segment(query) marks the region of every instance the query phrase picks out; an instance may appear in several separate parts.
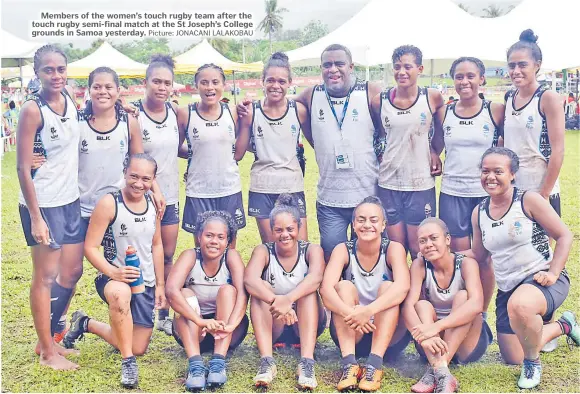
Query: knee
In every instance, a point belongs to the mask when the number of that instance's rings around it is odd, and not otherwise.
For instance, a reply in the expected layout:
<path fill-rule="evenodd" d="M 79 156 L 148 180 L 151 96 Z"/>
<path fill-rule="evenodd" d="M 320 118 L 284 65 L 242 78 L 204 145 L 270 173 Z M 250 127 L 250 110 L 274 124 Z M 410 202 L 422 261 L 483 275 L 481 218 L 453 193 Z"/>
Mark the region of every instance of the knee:
<path fill-rule="evenodd" d="M 141 346 L 137 345 L 133 345 L 133 349 L 132 350 L 134 355 L 137 356 L 143 356 L 146 352 L 148 348 L 149 343 L 147 343 L 143 346 L 142 344 Z"/>
<path fill-rule="evenodd" d="M 421 311 L 430 310 L 434 310 L 433 306 L 429 301 L 425 300 L 419 300 L 415 305 L 415 309 L 418 314 Z"/>
<path fill-rule="evenodd" d="M 468 298 L 468 294 L 466 290 L 460 290 L 455 296 L 452 303 L 452 308 L 454 308 L 458 307 L 466 302 Z"/>
<path fill-rule="evenodd" d="M 39 273 L 34 273 L 33 278 L 33 282 L 36 278 L 36 280 L 40 280 L 42 286 L 43 286 L 50 289 L 54 284 L 56 280 L 58 274 L 58 270 L 49 270 L 51 271 L 46 271 Z"/>
<path fill-rule="evenodd" d="M 59 281 L 64 286 L 62 287 L 70 288 L 74 287 L 81 277 L 83 273 L 83 267 L 82 263 L 74 267 L 70 267 L 65 271 L 59 273 Z"/>
<path fill-rule="evenodd" d="M 352 282 L 347 280 L 340 280 L 334 287 L 336 291 L 341 298 L 352 295 L 356 293 L 356 288 Z"/>
<path fill-rule="evenodd" d="M 217 294 L 217 298 L 219 299 L 223 298 L 235 300 L 237 296 L 237 291 L 235 287 L 229 284 L 225 284 L 221 286 L 220 287 Z"/>
<path fill-rule="evenodd" d="M 110 308 L 115 308 L 120 312 L 125 314 L 131 309 L 129 308 L 132 294 L 129 286 L 125 284 L 119 283 L 109 283 L 105 289 L 105 297 L 109 304 Z"/>
<path fill-rule="evenodd" d="M 377 297 L 380 296 L 386 292 L 393 283 L 394 282 L 388 281 L 383 281 L 379 287 Z"/>
<path fill-rule="evenodd" d="M 533 312 L 535 309 L 534 305 L 527 300 L 523 297 L 519 296 L 512 296 L 509 300 L 507 305 L 508 315 L 510 322 L 517 320 L 524 322 L 532 315 L 534 314 Z"/>

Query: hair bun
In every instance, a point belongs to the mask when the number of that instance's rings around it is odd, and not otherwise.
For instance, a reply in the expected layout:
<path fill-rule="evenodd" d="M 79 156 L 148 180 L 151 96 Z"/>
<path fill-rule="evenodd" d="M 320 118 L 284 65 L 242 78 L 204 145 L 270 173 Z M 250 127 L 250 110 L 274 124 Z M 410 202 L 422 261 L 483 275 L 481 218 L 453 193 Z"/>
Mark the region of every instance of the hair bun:
<path fill-rule="evenodd" d="M 288 62 L 289 58 L 288 57 L 285 53 L 281 52 L 276 52 L 271 55 L 271 59 L 280 60 L 285 61 L 283 62 Z"/>
<path fill-rule="evenodd" d="M 281 205 L 298 208 L 298 203 L 296 198 L 294 195 L 287 193 L 284 193 L 280 194 L 276 201 L 275 205 L 277 206 Z"/>
<path fill-rule="evenodd" d="M 537 43 L 538 37 L 539 36 L 535 35 L 532 29 L 525 29 L 520 35 L 519 40 L 522 41 L 534 43 Z"/>
<path fill-rule="evenodd" d="M 171 56 L 162 54 L 153 54 L 150 58 L 150 63 L 159 62 L 167 64 L 170 68 L 174 69 L 175 67 L 175 63 Z"/>

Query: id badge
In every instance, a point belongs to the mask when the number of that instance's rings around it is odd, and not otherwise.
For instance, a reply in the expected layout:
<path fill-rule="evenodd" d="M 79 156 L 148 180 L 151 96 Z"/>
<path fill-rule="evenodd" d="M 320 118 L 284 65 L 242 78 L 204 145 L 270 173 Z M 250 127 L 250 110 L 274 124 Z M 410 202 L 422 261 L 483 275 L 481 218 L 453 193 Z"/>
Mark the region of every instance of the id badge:
<path fill-rule="evenodd" d="M 354 168 L 354 161 L 353 163 L 354 156 L 352 148 L 343 142 L 339 142 L 335 144 L 335 165 L 336 169 L 350 169 Z"/>

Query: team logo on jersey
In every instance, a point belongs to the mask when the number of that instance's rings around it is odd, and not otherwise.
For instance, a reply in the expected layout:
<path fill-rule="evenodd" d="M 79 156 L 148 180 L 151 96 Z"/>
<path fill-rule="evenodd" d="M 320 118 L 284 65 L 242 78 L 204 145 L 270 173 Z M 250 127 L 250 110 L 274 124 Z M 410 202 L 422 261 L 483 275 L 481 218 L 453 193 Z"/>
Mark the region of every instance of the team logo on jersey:
<path fill-rule="evenodd" d="M 238 208 L 235 212 L 235 219 L 237 224 L 239 225 L 243 224 L 243 215 L 242 211 Z"/>
<path fill-rule="evenodd" d="M 151 138 L 148 130 L 144 129 L 143 132 L 143 139 L 142 137 L 143 142 L 150 142 Z"/>
<path fill-rule="evenodd" d="M 234 131 L 232 125 L 228 125 L 228 132 L 230 136 L 234 136 Z"/>
<path fill-rule="evenodd" d="M 275 286 L 275 277 L 273 273 L 271 273 L 269 278 L 269 282 L 272 287 L 274 288 Z"/>
<path fill-rule="evenodd" d="M 54 141 L 59 140 L 59 138 L 57 130 L 53 127 L 52 126 L 50 130 L 51 136 L 51 140 Z"/>
<path fill-rule="evenodd" d="M 81 143 L 80 153 L 88 153 L 88 144 L 86 140 L 87 139 L 83 139 Z"/>
<path fill-rule="evenodd" d="M 532 129 L 534 126 L 534 120 L 532 116 L 529 116 L 527 120 L 526 127 L 528 129 Z"/>
<path fill-rule="evenodd" d="M 125 151 L 125 142 L 126 141 L 122 140 L 120 142 L 120 151 L 123 152 Z"/>
<path fill-rule="evenodd" d="M 260 127 L 262 126 L 258 126 L 257 128 L 257 132 L 256 137 L 259 138 L 263 138 L 263 129 Z"/>
<path fill-rule="evenodd" d="M 514 223 L 510 225 L 508 232 L 509 235 L 512 239 L 516 237 L 517 236 L 522 235 L 523 231 L 523 227 L 521 223 L 519 221 L 515 221 Z"/>
<path fill-rule="evenodd" d="M 445 137 L 450 137 L 451 135 L 451 131 L 452 127 L 450 126 L 446 126 L 445 129 Z"/>
<path fill-rule="evenodd" d="M 384 126 L 385 130 L 390 129 L 391 127 L 390 121 L 387 115 L 386 117 L 385 115 L 384 120 Z"/>
<path fill-rule="evenodd" d="M 190 277 L 187 282 L 187 286 L 191 286 L 195 284 L 195 279 L 192 277 Z"/>
<path fill-rule="evenodd" d="M 297 131 L 297 129 L 296 125 L 292 124 L 291 127 L 291 132 L 293 136 L 296 135 Z"/>
<path fill-rule="evenodd" d="M 430 204 L 428 203 L 427 202 L 424 209 L 426 219 L 427 218 L 432 216 L 432 209 Z"/>
<path fill-rule="evenodd" d="M 199 131 L 198 129 L 194 127 L 192 130 L 192 133 L 193 139 L 199 139 Z"/>
<path fill-rule="evenodd" d="M 302 199 L 300 198 L 298 198 L 298 206 L 302 208 L 304 207 L 304 203 Z"/>
<path fill-rule="evenodd" d="M 324 113 L 323 109 L 321 109 L 319 110 L 318 119 L 319 121 L 323 121 L 325 120 L 324 117 Z"/>
<path fill-rule="evenodd" d="M 486 234 L 485 230 L 482 230 L 482 242 L 485 243 L 486 235 Z"/>
<path fill-rule="evenodd" d="M 359 114 L 357 110 L 358 109 L 353 109 L 352 114 L 352 121 L 354 122 L 358 122 L 358 118 Z"/>
<path fill-rule="evenodd" d="M 427 121 L 427 117 L 425 113 L 423 111 L 420 115 L 421 123 L 422 126 L 426 125 Z"/>
<path fill-rule="evenodd" d="M 126 236 L 128 235 L 127 228 L 126 224 L 122 223 L 120 226 L 121 231 L 120 232 L 120 236 Z"/>
<path fill-rule="evenodd" d="M 385 281 L 389 281 L 389 279 L 386 273 L 385 272 L 382 276 L 382 280 Z"/>
<path fill-rule="evenodd" d="M 233 283 L 231 278 L 229 275 L 226 281 L 228 285 L 229 284 L 231 285 Z"/>
<path fill-rule="evenodd" d="M 178 127 L 176 126 L 174 126 L 174 133 L 177 134 L 178 132 Z"/>
<path fill-rule="evenodd" d="M 174 206 L 174 213 L 175 217 L 179 218 L 179 206 L 177 202 Z"/>
<path fill-rule="evenodd" d="M 484 125 L 483 126 L 483 134 L 486 139 L 489 135 L 490 129 L 488 125 L 486 124 Z"/>

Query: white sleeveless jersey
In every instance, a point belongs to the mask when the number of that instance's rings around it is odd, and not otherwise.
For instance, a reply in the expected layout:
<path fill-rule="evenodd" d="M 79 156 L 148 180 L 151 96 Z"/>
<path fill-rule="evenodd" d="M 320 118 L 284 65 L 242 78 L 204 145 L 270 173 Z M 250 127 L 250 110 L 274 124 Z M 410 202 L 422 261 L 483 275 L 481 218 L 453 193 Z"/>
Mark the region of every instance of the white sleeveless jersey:
<path fill-rule="evenodd" d="M 544 114 L 540 113 L 540 99 L 547 88 L 539 87 L 529 102 L 521 108 L 516 109 L 514 99 L 518 92 L 513 90 L 506 92 L 504 131 L 504 146 L 512 150 L 519 156 L 520 166 L 515 179 L 516 186 L 521 189 L 539 192 L 542 183 L 546 172 L 551 153 L 551 147 L 548 134 L 547 122 Z M 550 194 L 556 194 L 560 192 L 559 181 L 557 180 Z"/>
<path fill-rule="evenodd" d="M 495 220 L 489 216 L 489 197 L 483 200 L 479 205 L 479 224 L 484 248 L 490 252 L 493 263 L 496 281 L 499 289 L 505 292 L 510 291 L 529 275 L 540 271 L 549 269 L 553 254 L 547 233 L 539 224 L 527 216 L 523 207 L 523 199 L 525 191 L 514 188 L 514 194 L 512 203 L 508 211 L 502 218 Z"/>
<path fill-rule="evenodd" d="M 228 250 L 227 248 L 220 261 L 220 266 L 216 274 L 210 278 L 203 269 L 203 261 L 200 248 L 195 248 L 196 256 L 196 262 L 186 279 L 185 283 L 185 287 L 191 289 L 195 294 L 198 300 L 200 307 L 201 315 L 216 314 L 216 302 L 217 296 L 220 286 L 227 284 L 232 284 L 231 274 L 227 266 L 227 256 Z"/>
<path fill-rule="evenodd" d="M 431 262 L 423 258 L 425 265 L 425 279 L 422 284 L 421 294 L 421 298 L 430 302 L 434 308 L 438 319 L 442 319 L 448 316 L 451 312 L 453 300 L 459 291 L 466 289 L 465 282 L 462 276 L 461 267 L 465 255 L 455 254 L 454 262 L 455 268 L 451 281 L 448 287 L 444 289 L 438 286 L 434 273 L 434 268 Z"/>
<path fill-rule="evenodd" d="M 106 132 L 98 132 L 90 125 L 88 115 L 80 124 L 80 143 L 78 148 L 79 166 L 79 181 L 81 213 L 82 217 L 90 217 L 98 201 L 106 194 L 121 189 L 125 184 L 123 169 L 128 156 L 129 148 L 129 138 L 128 115 L 122 110 L 117 110 L 117 123 L 114 128 Z"/>
<path fill-rule="evenodd" d="M 429 137 L 432 121 L 432 113 L 429 105 L 427 88 L 419 88 L 416 100 L 412 106 L 404 110 L 393 105 L 391 101 L 391 89 L 381 93 L 381 121 L 386 133 L 386 148 L 379 169 L 379 187 L 399 191 L 416 191 L 429 190 L 435 186 L 434 178 L 430 173 L 430 146 Z"/>
<path fill-rule="evenodd" d="M 254 192 L 275 194 L 300 192 L 304 190 L 304 183 L 303 176 L 297 155 L 298 143 L 301 128 L 295 101 L 289 99 L 286 112 L 283 116 L 277 119 L 271 119 L 263 111 L 261 102 L 254 102 L 253 107 L 254 115 L 251 128 L 250 146 L 255 155 L 255 160 L 251 167 L 250 178 L 250 191 Z"/>
<path fill-rule="evenodd" d="M 497 145 L 499 134 L 491 113 L 491 102 L 483 99 L 481 109 L 477 114 L 471 117 L 462 117 L 456 114 L 456 102 L 447 105 L 443 126 L 445 149 L 445 160 L 441 186 L 441 192 L 449 195 L 463 197 L 483 197 L 488 195 L 481 185 L 479 163 L 484 152 L 489 148 Z"/>
<path fill-rule="evenodd" d="M 232 195 L 241 191 L 241 183 L 238 165 L 234 159 L 235 139 L 235 124 L 227 103 L 221 103 L 221 113 L 219 118 L 214 121 L 205 120 L 198 114 L 197 103 L 189 104 L 189 118 L 186 133 L 186 139 L 189 147 L 186 190 L 186 196 L 200 198 L 214 198 Z"/>
<path fill-rule="evenodd" d="M 285 295 L 297 287 L 304 279 L 308 273 L 309 266 L 306 255 L 310 243 L 300 240 L 298 242 L 298 254 L 296 263 L 290 271 L 286 271 L 279 261 L 276 252 L 274 242 L 263 244 L 267 247 L 269 254 L 269 261 L 262 274 L 262 279 L 270 283 L 272 287 L 273 291 L 276 295 Z"/>
<path fill-rule="evenodd" d="M 150 196 L 146 194 L 147 207 L 143 213 L 136 213 L 130 210 L 125 204 L 121 191 L 117 191 L 112 194 L 116 202 L 116 215 L 106 231 L 102 242 L 105 259 L 110 263 L 118 267 L 125 266 L 126 249 L 131 245 L 135 248 L 140 261 L 140 267 L 145 285 L 149 287 L 154 287 L 156 282 L 152 251 L 153 240 L 156 228 L 156 210 Z"/>
<path fill-rule="evenodd" d="M 37 93 L 30 97 L 38 106 L 41 114 L 42 124 L 35 134 L 33 148 L 33 153 L 44 155 L 46 162 L 39 168 L 31 172 L 37 200 L 39 208 L 56 207 L 63 206 L 73 202 L 79 198 L 78 171 L 79 117 L 75 104 L 66 91 L 62 91 L 65 101 L 64 115 L 61 116 L 53 111 L 45 100 Z M 19 197 L 19 203 L 25 205 L 25 201 L 21 191 Z"/>
<path fill-rule="evenodd" d="M 156 161 L 158 167 L 156 177 L 157 182 L 163 194 L 168 205 L 172 205 L 178 203 L 179 199 L 179 169 L 178 164 L 179 132 L 178 128 L 177 115 L 170 103 L 165 103 L 166 111 L 166 115 L 163 121 L 158 122 L 150 118 L 147 114 L 140 99 L 137 103 L 142 115 L 138 118 L 142 135 L 142 139 L 144 152 L 152 156 Z"/>
<path fill-rule="evenodd" d="M 379 258 L 372 270 L 366 271 L 359 263 L 356 253 L 356 241 L 348 241 L 345 243 L 349 254 L 349 261 L 347 267 L 343 270 L 342 279 L 352 281 L 358 292 L 360 305 L 367 305 L 371 303 L 376 299 L 380 285 L 385 281 L 393 281 L 393 275 L 391 267 L 388 265 L 386 256 L 390 242 L 387 238 L 383 238 L 381 244 Z"/>
<path fill-rule="evenodd" d="M 316 85 L 313 90 L 310 107 L 312 135 L 315 153 L 320 175 L 318 184 L 317 201 L 326 206 L 353 208 L 366 197 L 377 194 L 378 160 L 374 150 L 375 130 L 368 102 L 368 86 L 366 82 L 357 81 L 350 96 L 341 131 L 329 105 L 324 85 Z M 340 144 L 347 146 L 348 158 L 354 168 L 337 169 L 335 147 Z M 337 117 L 341 119 L 347 97 L 339 98 L 330 97 Z"/>

